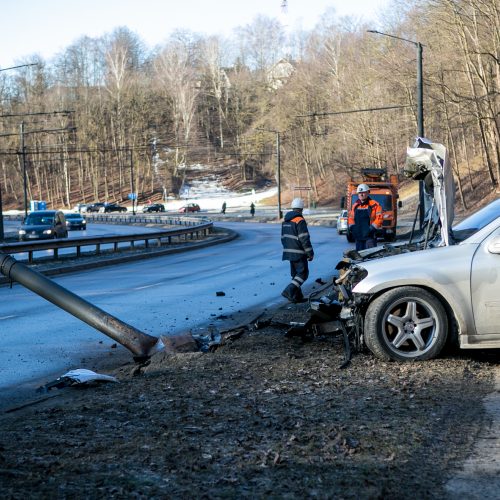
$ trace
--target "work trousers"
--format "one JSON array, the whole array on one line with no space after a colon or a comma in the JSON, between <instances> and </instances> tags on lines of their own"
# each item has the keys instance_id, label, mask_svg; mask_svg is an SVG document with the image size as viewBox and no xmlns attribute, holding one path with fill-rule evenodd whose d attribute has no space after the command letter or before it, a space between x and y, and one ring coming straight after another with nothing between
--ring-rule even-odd
<instances>
[{"instance_id":1,"label":"work trousers","mask_svg":"<svg viewBox=\"0 0 500 500\"><path fill-rule=\"evenodd\" d=\"M290 285L299 289L302 285L307 279L309 275L309 269L307 257L303 257L298 260L294 261L290 261L290 271L292 279Z\"/></svg>"},{"instance_id":2,"label":"work trousers","mask_svg":"<svg viewBox=\"0 0 500 500\"><path fill-rule=\"evenodd\" d=\"M363 239L361 240L356 239L356 250L362 250L376 247L377 245L377 238L376 237L374 238Z\"/></svg>"}]
</instances>

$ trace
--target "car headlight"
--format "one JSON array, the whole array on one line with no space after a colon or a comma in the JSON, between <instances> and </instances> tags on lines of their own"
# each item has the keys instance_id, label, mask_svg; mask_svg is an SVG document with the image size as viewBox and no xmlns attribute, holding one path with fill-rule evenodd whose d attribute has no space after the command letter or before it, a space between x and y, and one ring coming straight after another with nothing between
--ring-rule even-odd
<instances>
[{"instance_id":1,"label":"car headlight","mask_svg":"<svg viewBox=\"0 0 500 500\"><path fill-rule=\"evenodd\" d=\"M52 232L52 229L47 229L43 231L43 234L47 234L48 235L52 234L53 230Z\"/></svg>"},{"instance_id":2,"label":"car headlight","mask_svg":"<svg viewBox=\"0 0 500 500\"><path fill-rule=\"evenodd\" d=\"M84 218L82 221L82 224L86 224L86 220Z\"/></svg>"},{"instance_id":3,"label":"car headlight","mask_svg":"<svg viewBox=\"0 0 500 500\"><path fill-rule=\"evenodd\" d=\"M23 229L20 229L19 231L19 235L25 235L26 233L27 232Z\"/></svg>"}]
</instances>

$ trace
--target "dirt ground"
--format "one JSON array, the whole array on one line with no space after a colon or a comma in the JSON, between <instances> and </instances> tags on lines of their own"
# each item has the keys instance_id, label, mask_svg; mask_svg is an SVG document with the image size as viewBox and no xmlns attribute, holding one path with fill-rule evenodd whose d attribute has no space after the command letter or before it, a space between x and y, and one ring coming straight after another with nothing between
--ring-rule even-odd
<instances>
[{"instance_id":1,"label":"dirt ground","mask_svg":"<svg viewBox=\"0 0 500 500\"><path fill-rule=\"evenodd\" d=\"M0 414L0 498L323 498L418 499L446 497L444 485L469 452L485 416L481 400L492 388L492 373L499 355L460 353L421 363L384 363L367 353L355 353L349 367L340 370L344 354L340 338L332 336L318 337L310 341L285 337L286 328L278 322L303 321L307 316L305 304L288 306L269 313L261 321L274 320L268 327L240 329L241 336L208 353L195 352L155 355L147 365L127 364L111 372L121 381L87 388L52 389L53 398Z\"/></svg>"}]
</instances>

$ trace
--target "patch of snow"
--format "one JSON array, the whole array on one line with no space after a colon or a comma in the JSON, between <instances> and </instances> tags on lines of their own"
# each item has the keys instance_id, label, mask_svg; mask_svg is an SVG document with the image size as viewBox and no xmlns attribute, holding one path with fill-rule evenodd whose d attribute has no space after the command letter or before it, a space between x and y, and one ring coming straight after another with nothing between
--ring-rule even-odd
<instances>
[{"instance_id":1,"label":"patch of snow","mask_svg":"<svg viewBox=\"0 0 500 500\"><path fill-rule=\"evenodd\" d=\"M215 183L204 181L199 181L199 185L196 181L193 181L189 189L181 199L165 202L164 203L166 210L176 210L188 203L196 203L200 205L201 210L209 210L220 209L224 201L226 204L227 208L234 208L249 207L252 202L257 206L260 200L269 198L277 195L277 186L260 192L253 190L243 193L237 193L229 191Z\"/></svg>"}]
</instances>

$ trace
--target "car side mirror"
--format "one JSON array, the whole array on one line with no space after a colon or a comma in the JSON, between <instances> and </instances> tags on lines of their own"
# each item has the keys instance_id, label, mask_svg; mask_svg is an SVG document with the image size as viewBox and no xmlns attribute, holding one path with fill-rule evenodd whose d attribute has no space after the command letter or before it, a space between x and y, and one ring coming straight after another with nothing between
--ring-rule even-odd
<instances>
[{"instance_id":1,"label":"car side mirror","mask_svg":"<svg viewBox=\"0 0 500 500\"><path fill-rule=\"evenodd\" d=\"M487 249L489 253L496 254L500 254L500 236L495 236L488 244L488 245Z\"/></svg>"}]
</instances>

